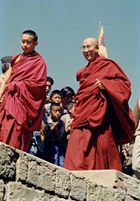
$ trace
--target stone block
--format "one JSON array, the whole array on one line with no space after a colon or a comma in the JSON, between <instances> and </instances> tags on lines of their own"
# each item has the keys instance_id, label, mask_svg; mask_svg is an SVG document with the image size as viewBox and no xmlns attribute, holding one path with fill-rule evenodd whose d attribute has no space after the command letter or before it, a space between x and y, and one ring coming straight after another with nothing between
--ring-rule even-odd
<instances>
[{"instance_id":1,"label":"stone block","mask_svg":"<svg viewBox=\"0 0 140 201\"><path fill-rule=\"evenodd\" d=\"M124 201L125 200L126 192L125 192L121 189L116 189L118 188L114 189L109 189L113 192L114 200L117 201Z\"/></svg>"},{"instance_id":2,"label":"stone block","mask_svg":"<svg viewBox=\"0 0 140 201\"><path fill-rule=\"evenodd\" d=\"M50 201L50 194L46 193L45 192L44 201Z\"/></svg>"},{"instance_id":3,"label":"stone block","mask_svg":"<svg viewBox=\"0 0 140 201\"><path fill-rule=\"evenodd\" d=\"M28 162L28 169L27 182L31 185L38 187L38 175L39 175L37 162L35 161L32 161Z\"/></svg>"},{"instance_id":4,"label":"stone block","mask_svg":"<svg viewBox=\"0 0 140 201\"><path fill-rule=\"evenodd\" d=\"M114 201L115 199L114 198L114 194L112 190L107 188L104 188L102 189L103 193L103 201ZM118 199L117 201L124 201L122 199L120 200Z\"/></svg>"},{"instance_id":5,"label":"stone block","mask_svg":"<svg viewBox=\"0 0 140 201\"><path fill-rule=\"evenodd\" d=\"M0 201L3 201L5 190L5 185L3 181L4 180L0 180Z\"/></svg>"},{"instance_id":6,"label":"stone block","mask_svg":"<svg viewBox=\"0 0 140 201\"><path fill-rule=\"evenodd\" d=\"M136 199L140 200L140 196L139 185L139 181L137 179L130 177L124 177L123 182L124 185L128 195L130 195L130 197L132 197Z\"/></svg>"},{"instance_id":7,"label":"stone block","mask_svg":"<svg viewBox=\"0 0 140 201\"><path fill-rule=\"evenodd\" d=\"M139 201L139 198L138 200L131 198L133 197L127 196L126 195L125 201Z\"/></svg>"},{"instance_id":8,"label":"stone block","mask_svg":"<svg viewBox=\"0 0 140 201\"><path fill-rule=\"evenodd\" d=\"M19 155L12 148L2 143L0 143L0 177L3 178L7 179L12 180L15 178L16 168L16 162L18 158Z\"/></svg>"},{"instance_id":9,"label":"stone block","mask_svg":"<svg viewBox=\"0 0 140 201\"><path fill-rule=\"evenodd\" d=\"M92 184L91 182L88 182L87 187L87 201L102 201L103 199L103 188L96 184Z\"/></svg>"},{"instance_id":10,"label":"stone block","mask_svg":"<svg viewBox=\"0 0 140 201\"><path fill-rule=\"evenodd\" d=\"M72 175L71 176L71 186L70 197L73 199L80 201L86 201L87 197L87 184L85 180L79 177Z\"/></svg>"},{"instance_id":11,"label":"stone block","mask_svg":"<svg viewBox=\"0 0 140 201\"><path fill-rule=\"evenodd\" d=\"M116 170L85 170L83 171L71 171L74 175L78 176L83 177L92 182L93 183L104 186L104 187L115 188L121 188L125 187L125 184L126 178L131 181L133 181L136 179Z\"/></svg>"},{"instance_id":12,"label":"stone block","mask_svg":"<svg viewBox=\"0 0 140 201\"><path fill-rule=\"evenodd\" d=\"M28 161L26 157L22 157L22 156L17 160L16 167L16 181L26 182L27 181L28 173Z\"/></svg>"},{"instance_id":13,"label":"stone block","mask_svg":"<svg viewBox=\"0 0 140 201\"><path fill-rule=\"evenodd\" d=\"M6 191L5 200L8 201L44 201L44 197L45 195L44 191L34 190L36 189L30 188L29 188L25 186L20 183L16 182L9 182L6 187Z\"/></svg>"},{"instance_id":14,"label":"stone block","mask_svg":"<svg viewBox=\"0 0 140 201\"><path fill-rule=\"evenodd\" d=\"M55 168L52 166L46 163L46 165L38 166L37 184L38 187L44 189L44 190L53 192L55 191L56 177L56 168Z\"/></svg>"},{"instance_id":15,"label":"stone block","mask_svg":"<svg viewBox=\"0 0 140 201\"><path fill-rule=\"evenodd\" d=\"M62 170L63 169L58 169L56 172L56 183L55 190L55 194L59 194L57 195L61 196L65 198L68 198L70 191L71 186L70 177L70 173L68 171L64 171L64 169Z\"/></svg>"}]
</instances>

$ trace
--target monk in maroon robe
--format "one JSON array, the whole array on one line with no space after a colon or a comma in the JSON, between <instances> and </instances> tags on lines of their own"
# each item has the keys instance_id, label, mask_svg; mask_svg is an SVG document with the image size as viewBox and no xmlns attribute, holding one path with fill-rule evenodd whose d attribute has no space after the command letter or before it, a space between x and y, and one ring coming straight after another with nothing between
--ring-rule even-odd
<instances>
[{"instance_id":1,"label":"monk in maroon robe","mask_svg":"<svg viewBox=\"0 0 140 201\"><path fill-rule=\"evenodd\" d=\"M0 141L1 141L14 147L22 150L27 151L30 145L32 136L32 131L40 129L42 117L42 111L45 101L46 79L46 65L42 57L34 50L37 43L38 38L35 32L31 30L26 30L28 31L23 32L21 36L21 44L23 51L23 53L16 56L12 59L11 68L12 69L10 77L8 81L8 88L4 96L0 110Z\"/></svg>"},{"instance_id":2,"label":"monk in maroon robe","mask_svg":"<svg viewBox=\"0 0 140 201\"><path fill-rule=\"evenodd\" d=\"M84 40L82 48L83 54L87 61L88 61L88 65L80 70L77 74L77 79L80 85L76 96L77 102L75 109L75 114L74 119L72 123L72 131L71 131L66 154L64 168L71 170L86 170L109 169L115 169L120 171L122 170L122 166L118 145L130 142L132 138L134 131L135 125L131 110L129 109L128 102L131 92L130 86L131 86L130 82L127 77L122 70L114 61L105 58L98 55L98 43L96 39L92 38L88 38Z\"/></svg>"}]
</instances>

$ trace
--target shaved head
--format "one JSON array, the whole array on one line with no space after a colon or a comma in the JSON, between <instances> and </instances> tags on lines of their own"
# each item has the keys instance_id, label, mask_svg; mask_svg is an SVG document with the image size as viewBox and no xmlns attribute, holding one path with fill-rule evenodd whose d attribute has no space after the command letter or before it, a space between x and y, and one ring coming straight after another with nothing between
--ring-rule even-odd
<instances>
[{"instance_id":1,"label":"shaved head","mask_svg":"<svg viewBox=\"0 0 140 201\"><path fill-rule=\"evenodd\" d=\"M98 53L99 46L98 44L98 40L94 38L90 37L86 38L83 42L81 49L85 58L88 62L91 62L97 57Z\"/></svg>"},{"instance_id":2,"label":"shaved head","mask_svg":"<svg viewBox=\"0 0 140 201\"><path fill-rule=\"evenodd\" d=\"M98 40L96 38L88 37L90 38L86 38L83 42L83 44L88 42L89 43L95 46L98 46Z\"/></svg>"}]
</instances>

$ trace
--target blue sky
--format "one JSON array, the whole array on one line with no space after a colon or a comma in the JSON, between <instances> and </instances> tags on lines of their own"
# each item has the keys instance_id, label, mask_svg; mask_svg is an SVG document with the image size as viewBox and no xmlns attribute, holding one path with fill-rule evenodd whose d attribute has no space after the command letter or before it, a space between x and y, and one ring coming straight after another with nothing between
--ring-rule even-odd
<instances>
[{"instance_id":1,"label":"blue sky","mask_svg":"<svg viewBox=\"0 0 140 201\"><path fill-rule=\"evenodd\" d=\"M65 86L70 86L77 90L78 84L75 78L75 74L78 69L86 64L81 52L80 47L84 38L89 37L97 37L100 21L102 21L104 25L105 35L105 41L107 48L109 57L117 62L122 68L128 76L132 83L132 95L130 99L130 106L133 108L136 101L140 96L140 19L140 11L139 13L140 4L140 0L85 0L35 0L0 0L1 5L0 8L0 22L1 26L0 33L0 58L6 55L14 55L21 52L20 45L20 36L23 31L27 29L32 29L36 31L39 37L39 43L36 50L42 55L47 63L48 69L48 74L54 78L55 82L53 89L60 89Z\"/></svg>"}]
</instances>

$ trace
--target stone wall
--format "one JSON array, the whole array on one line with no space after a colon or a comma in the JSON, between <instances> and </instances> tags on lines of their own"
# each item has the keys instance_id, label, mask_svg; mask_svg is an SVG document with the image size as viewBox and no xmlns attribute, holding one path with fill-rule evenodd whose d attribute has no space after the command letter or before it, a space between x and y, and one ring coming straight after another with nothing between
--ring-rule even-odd
<instances>
[{"instance_id":1,"label":"stone wall","mask_svg":"<svg viewBox=\"0 0 140 201\"><path fill-rule=\"evenodd\" d=\"M139 181L124 174L114 170L98 171L71 171L71 172L35 157L23 152L12 148L4 144L0 143L0 201L73 201L71 200L80 201L131 201L135 200L136 201L140 200L139 185Z\"/></svg>"}]
</instances>

